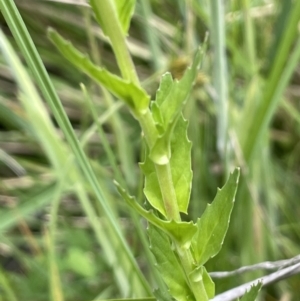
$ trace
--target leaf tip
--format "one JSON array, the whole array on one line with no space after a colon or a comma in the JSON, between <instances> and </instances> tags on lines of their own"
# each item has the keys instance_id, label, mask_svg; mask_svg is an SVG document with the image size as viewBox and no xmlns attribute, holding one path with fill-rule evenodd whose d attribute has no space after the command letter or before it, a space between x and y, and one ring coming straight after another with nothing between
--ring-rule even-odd
<instances>
[{"instance_id":1,"label":"leaf tip","mask_svg":"<svg viewBox=\"0 0 300 301\"><path fill-rule=\"evenodd\" d=\"M57 35L57 31L52 27L48 27L47 30L47 36L50 40L56 33Z\"/></svg>"},{"instance_id":2,"label":"leaf tip","mask_svg":"<svg viewBox=\"0 0 300 301\"><path fill-rule=\"evenodd\" d=\"M113 182L116 187L120 187L121 188L119 183L115 180L113 180Z\"/></svg>"},{"instance_id":3,"label":"leaf tip","mask_svg":"<svg viewBox=\"0 0 300 301\"><path fill-rule=\"evenodd\" d=\"M56 30L52 27L50 25L47 29L48 34L50 32L52 32Z\"/></svg>"}]
</instances>

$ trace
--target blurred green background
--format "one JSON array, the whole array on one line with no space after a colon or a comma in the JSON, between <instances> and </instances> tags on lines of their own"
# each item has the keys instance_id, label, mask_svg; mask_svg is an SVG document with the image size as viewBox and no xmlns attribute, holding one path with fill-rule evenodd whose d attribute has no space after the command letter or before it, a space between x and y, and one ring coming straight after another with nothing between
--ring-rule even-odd
<instances>
[{"instance_id":1,"label":"blurred green background","mask_svg":"<svg viewBox=\"0 0 300 301\"><path fill-rule=\"evenodd\" d=\"M161 74L169 70L175 78L180 78L192 59L194 50L202 44L208 32L208 44L204 61L184 113L189 122L189 137L192 142L193 186L188 219L196 219L215 195L218 187L222 186L234 166L241 166L241 179L229 230L222 251L206 265L209 271L226 271L263 261L285 259L299 254L300 244L300 154L300 71L299 67L300 43L297 25L300 17L300 4L296 1L231 0L227 1L207 0L137 0L135 13L131 23L128 45L143 86L154 98ZM5 57L1 55L0 60L0 300L95 300L137 295L139 290L129 274L119 272L123 254L90 187L82 178L74 176L71 181L66 179L67 171L74 165L71 152L47 105L27 98L26 104L15 81L17 71L8 67ZM119 73L114 56L107 40L98 26L88 5L84 0L64 1L16 0L15 1L54 84L78 138L88 155L107 202L117 217L117 222L151 288L156 288L157 274L147 247L146 223L135 216L117 194L112 179L120 178L140 203L146 202L142 192L143 181L138 165L142 160L144 152L139 126L123 105L106 91L81 74L60 55L46 37L46 28L52 26L82 51L88 53L93 61L115 73ZM300 276L296 276L263 289L259 300L297 301L300 297L299 287ZM216 281L216 288L218 293L265 274L261 271ZM22 60L22 56L2 16L1 28ZM81 82L87 88L91 104L80 87ZM48 135L55 126L56 132L52 142Z\"/></svg>"}]
</instances>

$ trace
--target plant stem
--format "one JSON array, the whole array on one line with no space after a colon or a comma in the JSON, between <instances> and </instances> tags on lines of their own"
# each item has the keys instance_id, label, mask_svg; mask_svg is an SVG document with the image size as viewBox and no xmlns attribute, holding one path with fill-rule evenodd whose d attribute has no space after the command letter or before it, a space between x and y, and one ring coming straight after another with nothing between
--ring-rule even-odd
<instances>
[{"instance_id":1,"label":"plant stem","mask_svg":"<svg viewBox=\"0 0 300 301\"><path fill-rule=\"evenodd\" d=\"M168 163L169 164L161 165L155 164L156 173L157 175L163 200L163 201L167 216L167 219L170 220L180 221L181 219L180 215L174 186L171 171L170 164Z\"/></svg>"},{"instance_id":2,"label":"plant stem","mask_svg":"<svg viewBox=\"0 0 300 301\"><path fill-rule=\"evenodd\" d=\"M156 173L158 178L160 188L168 220L172 220L179 221L181 220L180 215L174 186L172 178L170 163L162 165L155 164ZM147 112L139 117L138 120L141 126L147 143L150 149L153 147L158 136L158 132L155 125L152 115L148 108Z\"/></svg>"},{"instance_id":3,"label":"plant stem","mask_svg":"<svg viewBox=\"0 0 300 301\"><path fill-rule=\"evenodd\" d=\"M97 1L92 0L91 3L99 23L104 27L105 34L109 37L121 71L123 78L128 80L138 85L140 84L126 44L125 36L123 32L115 10L111 1L109 0L105 0L101 1L101 6ZM165 209L169 220L173 220L180 221L180 216L174 187L172 179L170 164L164 165L155 165L160 188L163 199ZM158 136L158 132L155 125L153 118L149 109L146 112L136 117L141 125L145 138L150 149L153 147Z\"/></svg>"},{"instance_id":4,"label":"plant stem","mask_svg":"<svg viewBox=\"0 0 300 301\"><path fill-rule=\"evenodd\" d=\"M138 121L141 127L146 141L148 146L151 149L153 147L158 136L158 132L153 119L152 114L149 108L148 108L146 112L142 115L137 116Z\"/></svg>"},{"instance_id":5,"label":"plant stem","mask_svg":"<svg viewBox=\"0 0 300 301\"><path fill-rule=\"evenodd\" d=\"M189 248L188 250L180 248L180 246L177 246L177 252L179 255L181 262L182 266L184 269L186 275L187 283L189 284L190 288L194 294L196 301L208 301L209 299L207 295L203 281L204 280L196 281L196 282L190 279L189 275L194 269L195 268L193 264L194 260L190 250Z\"/></svg>"},{"instance_id":6,"label":"plant stem","mask_svg":"<svg viewBox=\"0 0 300 301\"><path fill-rule=\"evenodd\" d=\"M100 1L92 0L91 3L97 19L104 27L105 34L109 37L113 49L123 78L132 82L139 85L139 80L128 49L126 43L125 35L122 30L118 17L111 0L104 0Z\"/></svg>"},{"instance_id":7,"label":"plant stem","mask_svg":"<svg viewBox=\"0 0 300 301\"><path fill-rule=\"evenodd\" d=\"M125 38L111 2L110 0L101 0L101 6L96 4L96 1L91 1L95 12L101 19L104 24L106 33L110 38L123 78L131 81L139 85L139 81L126 45ZM181 221L174 184L172 178L170 163L162 165L155 164L155 168L166 212L167 218L169 220ZM193 263L194 261L190 250L183 250L178 246L177 251L179 255L186 274L187 280L194 295L197 301L208 301L208 299L203 281L194 282L189 279L189 275L194 269ZM140 124L149 148L151 149L154 145L159 135L153 118L150 109L148 108L145 113L137 116L136 117Z\"/></svg>"}]
</instances>

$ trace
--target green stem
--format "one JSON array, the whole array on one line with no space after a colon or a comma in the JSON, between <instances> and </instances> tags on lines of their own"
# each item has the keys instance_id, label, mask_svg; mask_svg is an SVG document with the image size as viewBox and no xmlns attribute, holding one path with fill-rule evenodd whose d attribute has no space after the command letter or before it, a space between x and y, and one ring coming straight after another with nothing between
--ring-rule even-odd
<instances>
[{"instance_id":1,"label":"green stem","mask_svg":"<svg viewBox=\"0 0 300 301\"><path fill-rule=\"evenodd\" d=\"M134 165L133 154L130 144L128 142L127 135L123 130L122 121L117 111L110 117L109 121L114 133L114 137L116 137L116 141L117 151L119 156L120 162L120 169L118 170L118 174L121 174L121 170L122 171L128 183L129 187L134 187L136 181L133 166ZM91 19L92 15L92 10L84 8L83 11L86 28L86 30L91 51L91 55L95 63L99 66L101 66L101 59L100 52L99 48L97 44L96 38L93 32ZM106 104L107 108L113 108L114 100L110 93L102 86L99 87L103 95L103 98ZM104 136L100 134L101 142ZM92 113L96 114L95 110L92 111ZM116 176L116 169L113 170ZM95 88L99 88L96 85ZM98 130L102 131L101 129Z\"/></svg>"},{"instance_id":2,"label":"green stem","mask_svg":"<svg viewBox=\"0 0 300 301\"><path fill-rule=\"evenodd\" d=\"M112 4L110 0L101 0L101 9L95 0L92 0L91 3L94 9L96 16L101 19L105 27L105 32L110 38L123 78L139 84L138 78L126 45L125 37L123 33L118 19ZM172 178L170 163L163 165L155 164L156 173L158 178L160 188L168 220L180 221L181 220L174 186ZM194 294L197 301L208 301L208 299L203 282L194 282L189 280L189 275L193 270L193 258L190 250L182 250L178 248L178 254L180 255L181 261L187 277L187 280ZM150 109L148 109L144 114L136 116L139 122L143 132L147 143L150 150L154 145L158 136L158 131L151 113Z\"/></svg>"},{"instance_id":3,"label":"green stem","mask_svg":"<svg viewBox=\"0 0 300 301\"><path fill-rule=\"evenodd\" d=\"M126 45L125 37L122 31L122 29L114 8L110 0L102 0L100 5L94 0L92 0L91 3L97 18L98 18L100 24L104 26L105 33L107 34L111 41L123 78L131 81L137 84L139 84L138 78ZM171 173L170 164L165 165L156 165L156 170L162 195L164 204L168 219L180 221L180 216L174 187ZM158 136L158 132L155 125L153 118L149 109L145 113L137 117L137 118L142 128L145 138L150 149L152 148Z\"/></svg>"},{"instance_id":4,"label":"green stem","mask_svg":"<svg viewBox=\"0 0 300 301\"><path fill-rule=\"evenodd\" d=\"M118 18L117 13L111 0L100 0L102 1L90 0L91 4L99 23L103 25L105 33L109 38L116 57L117 61L119 67L123 78L136 84L140 83L128 49L126 43L125 35L122 30L121 25Z\"/></svg>"},{"instance_id":5,"label":"green stem","mask_svg":"<svg viewBox=\"0 0 300 301\"><path fill-rule=\"evenodd\" d=\"M156 172L158 179L159 184L167 216L167 219L170 220L180 221L181 219L179 212L176 195L171 172L170 164L168 163L169 164L161 165L155 164Z\"/></svg>"},{"instance_id":6,"label":"green stem","mask_svg":"<svg viewBox=\"0 0 300 301\"><path fill-rule=\"evenodd\" d=\"M179 221L181 220L178 207L176 195L171 172L170 163L162 165L155 164L155 167L162 196L165 210L167 215L168 220L172 220ZM158 132L156 127L151 113L149 108L146 113L137 118L141 126L147 143L150 149L153 147L158 136Z\"/></svg>"},{"instance_id":7,"label":"green stem","mask_svg":"<svg viewBox=\"0 0 300 301\"><path fill-rule=\"evenodd\" d=\"M158 136L158 132L153 119L152 114L149 108L148 108L146 112L142 115L137 116L138 122L139 122L143 132L143 134L147 143L148 147L149 146L150 150L154 145Z\"/></svg>"},{"instance_id":8,"label":"green stem","mask_svg":"<svg viewBox=\"0 0 300 301\"><path fill-rule=\"evenodd\" d=\"M196 300L199 301L208 301L209 299L207 295L203 280L195 281L191 280L189 276L189 275L193 270L195 268L193 264L194 260L190 249L186 250L184 250L182 256L180 256L181 262L186 273L188 278L188 282L192 291L194 294Z\"/></svg>"},{"instance_id":9,"label":"green stem","mask_svg":"<svg viewBox=\"0 0 300 301\"><path fill-rule=\"evenodd\" d=\"M187 281L190 287L190 288L194 294L196 301L208 301L209 299L207 295L203 280L197 281L196 282L190 279L189 275L193 270L195 267L193 264L194 261L190 249L186 250L187 249L181 249L180 246L177 246L177 252L179 255L181 262L183 268L185 272Z\"/></svg>"}]
</instances>

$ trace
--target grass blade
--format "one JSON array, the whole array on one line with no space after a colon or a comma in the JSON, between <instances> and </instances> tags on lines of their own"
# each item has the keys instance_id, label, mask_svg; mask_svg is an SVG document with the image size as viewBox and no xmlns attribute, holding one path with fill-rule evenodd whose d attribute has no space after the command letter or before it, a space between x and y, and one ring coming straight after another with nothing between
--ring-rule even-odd
<instances>
[{"instance_id":1,"label":"grass blade","mask_svg":"<svg viewBox=\"0 0 300 301\"><path fill-rule=\"evenodd\" d=\"M260 139L267 128L274 113L278 100L278 85L282 85L283 79L282 77L286 62L289 59L291 48L295 38L297 30L298 22L300 18L300 2L296 2L293 9L291 10L286 27L285 33L282 37L276 54L276 58L274 62L264 89L265 92L260 106L253 114L248 131L252 134L248 136L241 133L241 144L244 154L245 159L248 163L258 146ZM281 92L285 91L281 88Z\"/></svg>"},{"instance_id":2,"label":"grass blade","mask_svg":"<svg viewBox=\"0 0 300 301\"><path fill-rule=\"evenodd\" d=\"M0 2L0 6L2 13L10 28L24 56L26 61L30 68L37 83L49 105L73 152L77 162L83 173L87 182L89 182L103 210L104 214L107 218L111 228L119 241L119 247L123 249L124 253L131 265L132 270L138 276L140 287L144 289L144 294L151 295L151 292L145 279L140 270L122 234L116 221L115 217L105 199L100 187L97 179L85 154L83 151L73 130L70 122L66 114L54 88L51 82L43 64L23 21L13 1L11 0L5 0Z\"/></svg>"},{"instance_id":3,"label":"grass blade","mask_svg":"<svg viewBox=\"0 0 300 301\"><path fill-rule=\"evenodd\" d=\"M227 71L227 60L226 55L225 34L224 3L220 0L210 0L211 16L212 21L211 26L211 35L215 53L214 58L214 87L217 94L216 104L217 112L217 146L220 156L225 159L225 168L227 164L226 154L226 150L228 125L228 95L227 78L228 80Z\"/></svg>"}]
</instances>

